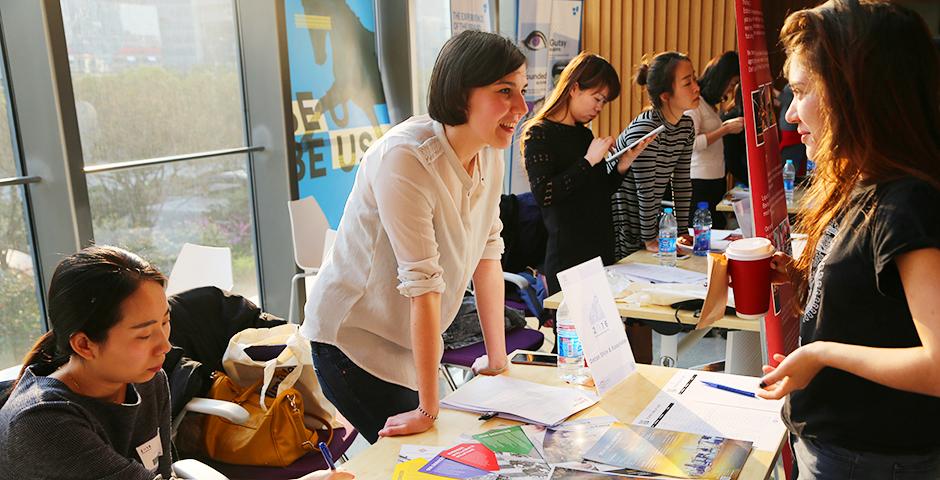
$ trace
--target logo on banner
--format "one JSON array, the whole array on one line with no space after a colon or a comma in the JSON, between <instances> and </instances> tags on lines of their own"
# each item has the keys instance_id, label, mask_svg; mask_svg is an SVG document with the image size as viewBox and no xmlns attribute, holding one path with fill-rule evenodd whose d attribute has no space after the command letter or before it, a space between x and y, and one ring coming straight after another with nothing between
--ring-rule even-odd
<instances>
[{"instance_id":1,"label":"logo on banner","mask_svg":"<svg viewBox=\"0 0 940 480\"><path fill-rule=\"evenodd\" d=\"M764 143L764 132L772 128L776 127L777 122L773 106L773 88L772 83L768 82L761 85L756 89L751 92L751 97L753 117L753 121L751 122L754 127L756 146L762 146Z\"/></svg>"},{"instance_id":2,"label":"logo on banner","mask_svg":"<svg viewBox=\"0 0 940 480\"><path fill-rule=\"evenodd\" d=\"M295 142L293 156L293 168L298 187L299 197L314 196L333 228L338 225L347 198L354 182L355 172L362 157L371 144L391 127L379 69L375 33L374 5L372 0L285 0L285 10Z\"/></svg>"}]
</instances>

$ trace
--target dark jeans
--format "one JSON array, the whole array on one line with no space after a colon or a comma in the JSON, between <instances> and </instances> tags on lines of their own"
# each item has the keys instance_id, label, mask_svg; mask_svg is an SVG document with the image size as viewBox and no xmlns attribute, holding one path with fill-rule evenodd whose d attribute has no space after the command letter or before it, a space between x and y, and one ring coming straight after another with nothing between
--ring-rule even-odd
<instances>
[{"instance_id":1,"label":"dark jeans","mask_svg":"<svg viewBox=\"0 0 940 480\"><path fill-rule=\"evenodd\" d=\"M940 452L929 454L900 455L889 455L855 451L805 438L795 437L793 444L794 455L798 464L799 480L876 480L935 480L940 478Z\"/></svg>"},{"instance_id":2,"label":"dark jeans","mask_svg":"<svg viewBox=\"0 0 940 480\"><path fill-rule=\"evenodd\" d=\"M726 226L726 220L724 215L720 212L716 212L716 207L726 192L726 179L724 177L717 179L691 179L693 193L689 213L689 227L693 227L693 222L694 214L697 209L698 202L704 201L708 202L712 220L713 228L718 229L724 229Z\"/></svg>"},{"instance_id":3,"label":"dark jeans","mask_svg":"<svg viewBox=\"0 0 940 480\"><path fill-rule=\"evenodd\" d=\"M320 385L326 398L335 405L342 415L372 444L378 440L378 432L383 428L388 417L417 408L419 403L418 392L402 386L383 381L367 372L353 362L338 347L317 342L311 342L313 362Z\"/></svg>"}]
</instances>

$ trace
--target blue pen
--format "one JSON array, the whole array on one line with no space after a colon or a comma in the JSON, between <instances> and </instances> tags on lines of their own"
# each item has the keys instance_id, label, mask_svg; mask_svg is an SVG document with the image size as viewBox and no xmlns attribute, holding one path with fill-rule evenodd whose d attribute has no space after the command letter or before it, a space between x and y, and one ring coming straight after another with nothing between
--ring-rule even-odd
<instances>
[{"instance_id":1,"label":"blue pen","mask_svg":"<svg viewBox=\"0 0 940 480\"><path fill-rule=\"evenodd\" d=\"M711 387L749 397L756 398L756 394L752 392L747 391L738 389L724 385L716 383L705 381L700 381L704 384Z\"/></svg>"},{"instance_id":2,"label":"blue pen","mask_svg":"<svg viewBox=\"0 0 940 480\"><path fill-rule=\"evenodd\" d=\"M330 470L336 470L336 467L330 451L326 443L321 441L318 445L318 447L324 459Z\"/></svg>"}]
</instances>

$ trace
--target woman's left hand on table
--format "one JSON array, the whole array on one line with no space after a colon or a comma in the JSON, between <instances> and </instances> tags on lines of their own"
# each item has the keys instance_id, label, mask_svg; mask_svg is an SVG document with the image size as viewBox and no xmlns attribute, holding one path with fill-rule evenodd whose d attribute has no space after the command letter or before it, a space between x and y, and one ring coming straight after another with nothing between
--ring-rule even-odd
<instances>
[{"instance_id":1,"label":"woman's left hand on table","mask_svg":"<svg viewBox=\"0 0 940 480\"><path fill-rule=\"evenodd\" d=\"M407 435L421 433L428 430L433 426L435 419L430 417L418 409L414 409L388 418L383 429L378 432L380 437L385 437Z\"/></svg>"},{"instance_id":2,"label":"woman's left hand on table","mask_svg":"<svg viewBox=\"0 0 940 480\"><path fill-rule=\"evenodd\" d=\"M484 355L477 358L472 364L471 369L474 374L489 375L489 376L501 374L508 368L508 361L504 360L502 365L494 364L489 361L488 355Z\"/></svg>"}]
</instances>

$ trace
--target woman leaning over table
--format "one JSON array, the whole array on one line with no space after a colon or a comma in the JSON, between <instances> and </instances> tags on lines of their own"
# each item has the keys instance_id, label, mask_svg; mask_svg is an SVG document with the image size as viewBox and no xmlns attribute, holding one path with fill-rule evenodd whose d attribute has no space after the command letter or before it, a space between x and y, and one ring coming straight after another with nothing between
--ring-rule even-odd
<instances>
[{"instance_id":1,"label":"woman leaning over table","mask_svg":"<svg viewBox=\"0 0 940 480\"><path fill-rule=\"evenodd\" d=\"M776 367L766 366L760 396L770 398L788 397L782 415L791 432L800 479L861 479L904 478L937 480L940 469L940 298L937 294L940 273L940 64L923 20L911 10L889 2L838 0L790 15L780 35L788 55L786 71L795 96L785 116L797 126L808 155L819 165L809 188L808 210L796 226L808 234L807 246L798 262L778 253L773 262L777 282L793 281L805 299L799 348L787 356L775 355Z\"/></svg>"},{"instance_id":2,"label":"woman leaning over table","mask_svg":"<svg viewBox=\"0 0 940 480\"><path fill-rule=\"evenodd\" d=\"M431 74L428 115L413 117L394 127L368 149L361 163L344 212L331 258L323 265L307 304L301 332L312 340L313 361L325 395L371 443L384 436L418 433L431 428L439 412L438 371L443 348L441 335L455 317L468 283L473 279L487 354L476 361L474 371L496 374L507 367L503 313L504 289L500 260L503 249L498 209L504 169L501 150L509 146L517 123L528 110L524 100L526 85L525 57L511 41L494 34L466 30L450 39L442 48Z\"/></svg>"},{"instance_id":3,"label":"woman leaning over table","mask_svg":"<svg viewBox=\"0 0 940 480\"><path fill-rule=\"evenodd\" d=\"M612 210L616 261L640 250L658 251L658 224L660 219L663 196L667 188L671 187L679 234L687 231L692 187L690 176L690 165L695 133L691 118L683 112L696 108L700 101L699 90L691 60L680 52L662 52L639 66L635 81L646 90L651 103L650 108L640 113L618 137L615 148L621 149L660 126L666 127L635 160L626 173L624 181L612 197Z\"/></svg>"}]
</instances>

